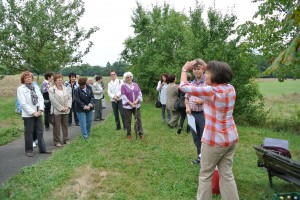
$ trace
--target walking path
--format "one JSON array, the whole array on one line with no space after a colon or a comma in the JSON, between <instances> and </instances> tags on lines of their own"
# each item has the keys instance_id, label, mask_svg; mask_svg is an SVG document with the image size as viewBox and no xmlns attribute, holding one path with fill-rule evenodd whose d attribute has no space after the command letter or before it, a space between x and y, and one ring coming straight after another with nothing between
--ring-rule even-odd
<instances>
[{"instance_id":1,"label":"walking path","mask_svg":"<svg viewBox=\"0 0 300 200\"><path fill-rule=\"evenodd\" d=\"M49 158L52 154L40 154L38 151L38 147L34 148L34 157L27 157L25 154L24 137L21 138L10 143L6 145L0 146L0 186L4 184L11 176L17 175L20 171L20 169L26 166L30 166L40 161L41 160L45 160ZM45 143L47 150L51 151L64 147L55 147L53 144L52 126L49 131L44 131L44 137ZM69 129L69 139L72 144L72 139L80 135L81 135L80 126L72 125ZM110 102L106 102L106 107L103 111L103 116L106 117L108 113L112 110ZM93 121L92 126L102 122L97 121Z\"/></svg>"}]
</instances>

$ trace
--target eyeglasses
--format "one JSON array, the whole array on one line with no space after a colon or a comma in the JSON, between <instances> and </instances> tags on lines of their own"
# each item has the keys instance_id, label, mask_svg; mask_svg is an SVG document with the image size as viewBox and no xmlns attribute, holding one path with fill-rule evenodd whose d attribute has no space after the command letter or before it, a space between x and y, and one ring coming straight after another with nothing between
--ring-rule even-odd
<instances>
[{"instance_id":1,"label":"eyeglasses","mask_svg":"<svg viewBox=\"0 0 300 200\"><path fill-rule=\"evenodd\" d=\"M115 74L111 74L111 76L117 75Z\"/></svg>"},{"instance_id":2,"label":"eyeglasses","mask_svg":"<svg viewBox=\"0 0 300 200\"><path fill-rule=\"evenodd\" d=\"M130 77L126 77L126 79L132 78Z\"/></svg>"}]
</instances>

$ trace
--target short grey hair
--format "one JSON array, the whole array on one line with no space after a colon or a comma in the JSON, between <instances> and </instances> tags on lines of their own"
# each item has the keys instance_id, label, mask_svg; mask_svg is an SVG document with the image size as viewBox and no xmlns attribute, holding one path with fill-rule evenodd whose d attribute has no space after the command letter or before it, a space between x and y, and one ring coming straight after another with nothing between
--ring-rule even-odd
<instances>
[{"instance_id":1,"label":"short grey hair","mask_svg":"<svg viewBox=\"0 0 300 200\"><path fill-rule=\"evenodd\" d=\"M130 72L125 72L123 76L123 81L126 82L126 77L130 76L133 80L133 74Z\"/></svg>"}]
</instances>

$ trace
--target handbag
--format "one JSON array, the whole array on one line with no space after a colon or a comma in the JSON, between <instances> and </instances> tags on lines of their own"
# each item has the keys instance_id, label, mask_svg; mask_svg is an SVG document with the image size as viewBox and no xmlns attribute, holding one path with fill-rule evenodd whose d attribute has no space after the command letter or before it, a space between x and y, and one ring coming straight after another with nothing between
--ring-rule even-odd
<instances>
[{"instance_id":1,"label":"handbag","mask_svg":"<svg viewBox=\"0 0 300 200\"><path fill-rule=\"evenodd\" d=\"M162 106L161 102L160 101L160 91L158 97L158 98L155 103L155 107L157 108L161 108Z\"/></svg>"},{"instance_id":2,"label":"handbag","mask_svg":"<svg viewBox=\"0 0 300 200\"><path fill-rule=\"evenodd\" d=\"M161 108L162 106L161 102L158 100L155 102L155 107L157 108Z\"/></svg>"},{"instance_id":3,"label":"handbag","mask_svg":"<svg viewBox=\"0 0 300 200\"><path fill-rule=\"evenodd\" d=\"M183 97L184 99L184 93L183 93L179 90L178 96L176 100L174 105L174 109L177 111L181 109L185 109L185 103Z\"/></svg>"},{"instance_id":4,"label":"handbag","mask_svg":"<svg viewBox=\"0 0 300 200\"><path fill-rule=\"evenodd\" d=\"M55 118L54 113L51 113L49 116L49 123L54 124L55 124Z\"/></svg>"},{"instance_id":5,"label":"handbag","mask_svg":"<svg viewBox=\"0 0 300 200\"><path fill-rule=\"evenodd\" d=\"M212 193L216 195L220 194L219 181L219 175L217 165L216 168L214 171L212 181Z\"/></svg>"},{"instance_id":6,"label":"handbag","mask_svg":"<svg viewBox=\"0 0 300 200\"><path fill-rule=\"evenodd\" d=\"M49 119L49 123L53 124L51 125L55 124L55 120L54 111L54 107L52 104L52 109L53 107L52 112L51 114L50 112ZM55 90L53 87L54 95L55 97Z\"/></svg>"}]
</instances>

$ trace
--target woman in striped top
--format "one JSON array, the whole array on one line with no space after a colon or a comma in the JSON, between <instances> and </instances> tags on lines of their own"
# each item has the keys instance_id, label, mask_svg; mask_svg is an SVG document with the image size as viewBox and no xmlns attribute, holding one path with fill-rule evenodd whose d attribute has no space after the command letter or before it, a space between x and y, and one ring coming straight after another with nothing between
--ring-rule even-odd
<instances>
[{"instance_id":1,"label":"woman in striped top","mask_svg":"<svg viewBox=\"0 0 300 200\"><path fill-rule=\"evenodd\" d=\"M199 184L197 196L197 199L203 199L207 200L212 199L212 176L217 165L220 177L220 191L223 200L234 200L239 199L236 183L232 172L233 158L235 145L238 140L238 135L235 123L233 117L233 112L236 96L234 87L230 84L228 84L232 78L232 71L228 64L223 62L212 61L207 64L205 76L207 87L199 87L191 86L187 80L187 71L193 68L193 66L197 64L197 61L186 62L182 69L180 89L184 92L189 93L192 95L201 97L204 101L203 104L205 120L205 126L202 137L201 160L201 168L199 178Z\"/></svg>"}]
</instances>

